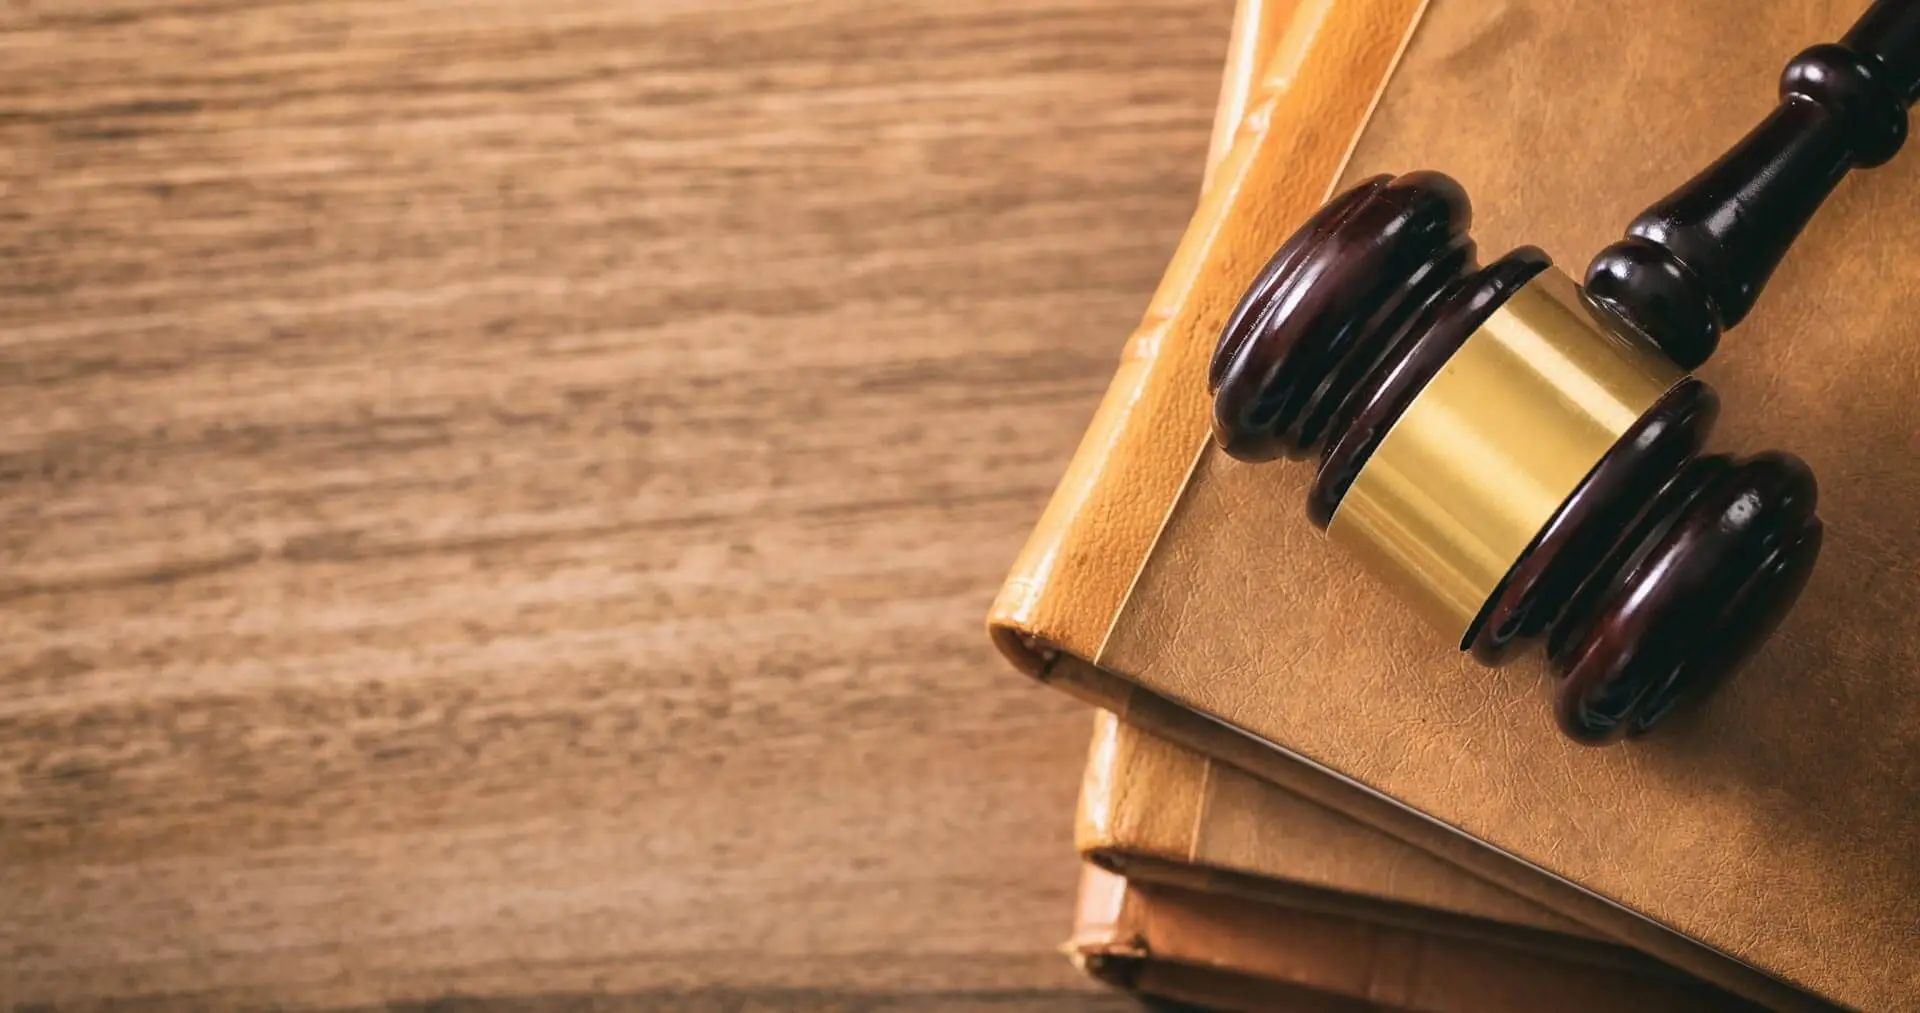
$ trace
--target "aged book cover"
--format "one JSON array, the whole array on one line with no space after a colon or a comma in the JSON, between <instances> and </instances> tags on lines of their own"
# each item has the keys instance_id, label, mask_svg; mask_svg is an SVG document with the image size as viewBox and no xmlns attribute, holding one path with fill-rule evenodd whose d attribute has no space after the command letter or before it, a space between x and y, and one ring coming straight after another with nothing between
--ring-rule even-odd
<instances>
[{"instance_id":1,"label":"aged book cover","mask_svg":"<svg viewBox=\"0 0 1920 1013\"><path fill-rule=\"evenodd\" d=\"M1135 880L1239 894L1268 902L1410 924L1437 931L1497 937L1516 946L1539 945L1566 951L1592 950L1602 961L1619 963L1626 951L1580 924L1318 803L1284 790L1230 765L1098 711L1075 818L1076 848L1088 862Z\"/></svg>"},{"instance_id":2,"label":"aged book cover","mask_svg":"<svg viewBox=\"0 0 1920 1013\"><path fill-rule=\"evenodd\" d=\"M1657 967L1600 963L1353 916L1273 904L1126 878L1088 865L1083 872L1073 930L1065 950L1090 975L1124 989L1219 1010L1261 1013L1277 1009L1334 1013L1389 1011L1396 1013L1534 1013L1545 1008L1570 1013L1614 1013L1625 1008L1646 1013L1758 1010L1747 1002Z\"/></svg>"}]
</instances>

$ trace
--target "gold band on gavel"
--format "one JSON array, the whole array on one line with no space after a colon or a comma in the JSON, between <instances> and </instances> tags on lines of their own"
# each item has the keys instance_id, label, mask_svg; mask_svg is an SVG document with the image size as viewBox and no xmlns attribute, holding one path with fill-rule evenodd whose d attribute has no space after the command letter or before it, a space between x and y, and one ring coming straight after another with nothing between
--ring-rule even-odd
<instances>
[{"instance_id":1,"label":"gold band on gavel","mask_svg":"<svg viewBox=\"0 0 1920 1013\"><path fill-rule=\"evenodd\" d=\"M1391 428L1353 482L1330 522L1329 533L1447 632L1462 637L1512 568L1554 514L1622 435L1686 374L1648 342L1601 327L1586 310L1574 282L1550 266L1519 290L1464 342Z\"/></svg>"}]
</instances>

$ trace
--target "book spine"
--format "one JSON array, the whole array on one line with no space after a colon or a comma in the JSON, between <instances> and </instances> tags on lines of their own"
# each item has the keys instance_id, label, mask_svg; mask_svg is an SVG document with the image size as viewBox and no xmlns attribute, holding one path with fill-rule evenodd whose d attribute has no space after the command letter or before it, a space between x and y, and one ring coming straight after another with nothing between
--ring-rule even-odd
<instances>
[{"instance_id":1,"label":"book spine","mask_svg":"<svg viewBox=\"0 0 1920 1013\"><path fill-rule=\"evenodd\" d=\"M1060 484L997 597L987 620L991 639L1017 668L1043 678L1062 654L1094 660L1180 488L1208 423L1204 369L1216 332L1231 308L1206 296L1225 286L1194 284L1208 272L1225 271L1251 278L1260 256L1233 243L1249 231L1223 228L1235 214L1256 206L1262 215L1290 223L1304 218L1330 193L1424 5L1424 0L1296 0L1258 5L1256 39L1271 39L1272 51L1185 233ZM1223 88L1223 108L1234 106L1232 82Z\"/></svg>"},{"instance_id":2,"label":"book spine","mask_svg":"<svg viewBox=\"0 0 1920 1013\"><path fill-rule=\"evenodd\" d=\"M1299 5L1299 0L1239 0L1235 12L1214 120L1202 190L1210 189L1217 168L1230 149L1249 104L1253 100L1264 72Z\"/></svg>"},{"instance_id":3,"label":"book spine","mask_svg":"<svg viewBox=\"0 0 1920 1013\"><path fill-rule=\"evenodd\" d=\"M1196 859L1197 836L1206 808L1213 761L1205 755L1144 732L1109 711L1097 711L1076 813L1075 842L1077 851L1088 860L1118 873L1122 856L1151 858L1174 863L1187 863Z\"/></svg>"}]
</instances>

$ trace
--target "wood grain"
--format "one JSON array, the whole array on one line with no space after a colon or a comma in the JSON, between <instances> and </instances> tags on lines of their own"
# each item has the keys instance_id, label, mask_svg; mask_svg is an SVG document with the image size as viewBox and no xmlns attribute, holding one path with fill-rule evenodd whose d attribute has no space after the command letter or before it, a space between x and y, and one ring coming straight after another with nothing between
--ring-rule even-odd
<instances>
[{"instance_id":1,"label":"wood grain","mask_svg":"<svg viewBox=\"0 0 1920 1013\"><path fill-rule=\"evenodd\" d=\"M23 1008L353 1008L411 1001L442 1009L1116 1010L1056 956L1073 884L1068 819L1088 723L1081 710L1006 671L978 628L992 591L1057 477L1193 203L1230 10L1228 0L387 0L10 0L0 13L0 527L0 999Z\"/></svg>"}]
</instances>

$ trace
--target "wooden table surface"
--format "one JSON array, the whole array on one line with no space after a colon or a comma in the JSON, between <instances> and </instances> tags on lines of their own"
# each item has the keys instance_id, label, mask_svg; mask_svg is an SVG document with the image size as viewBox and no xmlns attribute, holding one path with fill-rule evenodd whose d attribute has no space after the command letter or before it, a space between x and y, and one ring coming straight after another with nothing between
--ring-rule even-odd
<instances>
[{"instance_id":1,"label":"wooden table surface","mask_svg":"<svg viewBox=\"0 0 1920 1013\"><path fill-rule=\"evenodd\" d=\"M1081 708L1016 676L992 655L979 625L993 591L1062 468L1192 206L1231 8L1229 0L12 0L0 6L0 1008L218 1009L1088 1011L1132 1008L1082 983L1059 955L1074 878L1069 820L1089 720Z\"/></svg>"}]
</instances>

